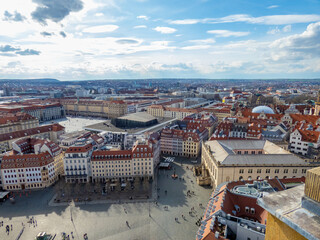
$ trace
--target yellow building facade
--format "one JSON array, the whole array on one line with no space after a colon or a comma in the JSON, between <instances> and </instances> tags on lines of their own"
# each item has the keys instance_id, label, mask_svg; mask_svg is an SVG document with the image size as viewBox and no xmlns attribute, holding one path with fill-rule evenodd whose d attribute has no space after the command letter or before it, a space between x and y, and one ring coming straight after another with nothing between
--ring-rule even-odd
<instances>
[{"instance_id":1,"label":"yellow building facade","mask_svg":"<svg viewBox=\"0 0 320 240\"><path fill-rule=\"evenodd\" d=\"M268 212L266 233L265 240L306 240L308 239L304 237L286 224L284 223L274 216Z\"/></svg>"}]
</instances>

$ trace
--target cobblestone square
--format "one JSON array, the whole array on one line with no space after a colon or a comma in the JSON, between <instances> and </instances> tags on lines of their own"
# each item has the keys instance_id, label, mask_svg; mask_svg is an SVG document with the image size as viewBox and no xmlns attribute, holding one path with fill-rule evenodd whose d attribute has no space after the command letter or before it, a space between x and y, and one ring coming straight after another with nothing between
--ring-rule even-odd
<instances>
[{"instance_id":1,"label":"cobblestone square","mask_svg":"<svg viewBox=\"0 0 320 240\"><path fill-rule=\"evenodd\" d=\"M61 232L71 235L72 231L75 239L83 239L83 236L86 232L89 240L137 239L142 240L146 239L162 240L173 239L180 240L195 239L195 235L198 228L195 223L203 214L204 209L200 205L205 206L212 189L198 186L191 170L192 165L190 159L183 159L172 163L172 170L159 170L157 182L158 180L157 194L159 198L156 202L150 200L136 201L129 203L78 204L73 202L67 206L48 206L48 202L52 199L55 193L54 187L46 189L42 191L33 191L27 196L17 196L16 204L12 204L8 201L4 203L0 206L0 222L4 221L4 226L0 228L0 239L7 240L15 240L22 229L24 224L25 227L20 239L32 240L41 230L57 236L53 239L61 239ZM6 234L5 225L12 225L13 229L8 235ZM175 172L181 179L172 179L171 175ZM32 216L37 224L29 224L28 221ZM195 207L195 212L190 215L191 207ZM186 195L188 190L194 193L190 196ZM178 218L177 222L174 218Z\"/></svg>"}]
</instances>

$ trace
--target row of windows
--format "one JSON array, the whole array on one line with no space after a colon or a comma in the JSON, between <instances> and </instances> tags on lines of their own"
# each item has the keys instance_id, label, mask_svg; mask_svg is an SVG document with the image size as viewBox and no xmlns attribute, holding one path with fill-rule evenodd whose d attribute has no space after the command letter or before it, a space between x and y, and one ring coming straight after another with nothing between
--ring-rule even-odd
<instances>
[{"instance_id":1,"label":"row of windows","mask_svg":"<svg viewBox=\"0 0 320 240\"><path fill-rule=\"evenodd\" d=\"M31 184L26 186L27 188L30 187L42 187L42 184ZM20 187L18 186L7 186L7 190L12 189L20 189Z\"/></svg>"},{"instance_id":2,"label":"row of windows","mask_svg":"<svg viewBox=\"0 0 320 240\"><path fill-rule=\"evenodd\" d=\"M37 178L35 179L27 179L27 182L41 182L41 178ZM9 182L9 184L12 183L16 183L19 181L15 180L8 180L4 181L8 184ZM25 181L25 179L21 179L20 182L24 183Z\"/></svg>"},{"instance_id":3,"label":"row of windows","mask_svg":"<svg viewBox=\"0 0 320 240\"><path fill-rule=\"evenodd\" d=\"M83 158L81 162L81 160L65 160L65 163L72 163L70 164L75 163L79 162L77 163L79 163L83 162L81 163L85 163L85 161Z\"/></svg>"},{"instance_id":4,"label":"row of windows","mask_svg":"<svg viewBox=\"0 0 320 240\"><path fill-rule=\"evenodd\" d=\"M239 169L239 173L241 174L244 173L244 169ZM280 169L276 169L275 168L274 173L279 173L280 171ZM253 173L253 169L248 169L248 173ZM270 173L271 171L270 169L266 169L265 171L266 173ZM288 169L283 169L283 173L288 173ZM257 169L257 173L261 173L262 171L261 169ZM297 173L297 169L293 169L293 173ZM302 169L302 173L306 173L306 169Z\"/></svg>"},{"instance_id":5,"label":"row of windows","mask_svg":"<svg viewBox=\"0 0 320 240\"><path fill-rule=\"evenodd\" d=\"M250 154L257 154L255 153L259 154L262 154L262 151L251 151ZM244 154L249 154L249 151L241 151L237 151L237 154L242 154L242 152L244 152Z\"/></svg>"},{"instance_id":6,"label":"row of windows","mask_svg":"<svg viewBox=\"0 0 320 240\"><path fill-rule=\"evenodd\" d=\"M40 168L26 168L25 171L40 171ZM16 170L14 169L10 169L12 170L4 170L4 173L9 173L16 172ZM17 172L23 172L23 170L22 169L18 169ZM51 166L50 164L49 166Z\"/></svg>"}]
</instances>

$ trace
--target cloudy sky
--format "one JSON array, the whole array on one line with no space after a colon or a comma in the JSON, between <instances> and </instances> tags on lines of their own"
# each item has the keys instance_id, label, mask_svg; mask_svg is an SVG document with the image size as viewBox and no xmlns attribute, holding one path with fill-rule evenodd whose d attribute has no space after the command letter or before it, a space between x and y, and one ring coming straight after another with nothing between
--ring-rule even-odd
<instances>
[{"instance_id":1,"label":"cloudy sky","mask_svg":"<svg viewBox=\"0 0 320 240\"><path fill-rule=\"evenodd\" d=\"M27 78L50 77L62 80L122 78L164 78L168 77L205 78L318 78L320 71L320 0L227 0L110 0L3 0L0 7L0 78Z\"/></svg>"}]
</instances>

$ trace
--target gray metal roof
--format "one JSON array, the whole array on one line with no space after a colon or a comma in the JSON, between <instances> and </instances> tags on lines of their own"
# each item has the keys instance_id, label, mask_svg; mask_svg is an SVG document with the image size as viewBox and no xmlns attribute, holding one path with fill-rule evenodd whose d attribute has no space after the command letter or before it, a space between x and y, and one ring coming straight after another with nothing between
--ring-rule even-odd
<instances>
[{"instance_id":1,"label":"gray metal roof","mask_svg":"<svg viewBox=\"0 0 320 240\"><path fill-rule=\"evenodd\" d=\"M133 121L146 122L153 120L154 120L158 119L153 116L147 113L143 112L137 112L135 113L129 114L116 118L119 119L125 119Z\"/></svg>"},{"instance_id":2,"label":"gray metal roof","mask_svg":"<svg viewBox=\"0 0 320 240\"><path fill-rule=\"evenodd\" d=\"M259 150L263 149L266 142L265 140L219 140L218 142L228 148L233 150L234 149L241 149L245 150L246 149L250 150L259 149Z\"/></svg>"},{"instance_id":3,"label":"gray metal roof","mask_svg":"<svg viewBox=\"0 0 320 240\"><path fill-rule=\"evenodd\" d=\"M308 163L292 154L261 154L255 155L248 154L244 155L230 155L225 158L222 162L221 164L224 165L292 165L290 164L297 165L309 165Z\"/></svg>"}]
</instances>

